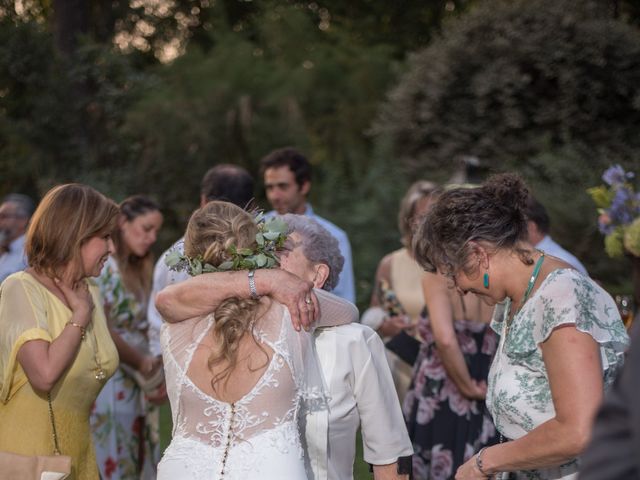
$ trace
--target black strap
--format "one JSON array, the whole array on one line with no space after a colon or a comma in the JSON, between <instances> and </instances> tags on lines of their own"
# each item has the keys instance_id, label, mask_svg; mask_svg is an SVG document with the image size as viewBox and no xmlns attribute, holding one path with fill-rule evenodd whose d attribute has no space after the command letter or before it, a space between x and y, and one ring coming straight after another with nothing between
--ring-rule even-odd
<instances>
[{"instance_id":1,"label":"black strap","mask_svg":"<svg viewBox=\"0 0 640 480\"><path fill-rule=\"evenodd\" d=\"M397 460L397 473L400 475L409 475L409 480L413 479L412 464L412 454L407 456L399 457ZM369 464L369 472L373 473L374 464Z\"/></svg>"},{"instance_id":2,"label":"black strap","mask_svg":"<svg viewBox=\"0 0 640 480\"><path fill-rule=\"evenodd\" d=\"M409 475L410 480L412 477L412 456L411 455L398 458L398 464L397 473L400 475Z\"/></svg>"}]
</instances>

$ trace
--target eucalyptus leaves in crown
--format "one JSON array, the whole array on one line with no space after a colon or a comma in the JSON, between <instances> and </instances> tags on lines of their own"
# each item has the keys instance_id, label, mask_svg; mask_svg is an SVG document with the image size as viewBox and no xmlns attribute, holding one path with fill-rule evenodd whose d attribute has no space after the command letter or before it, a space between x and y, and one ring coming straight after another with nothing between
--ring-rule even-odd
<instances>
[{"instance_id":1,"label":"eucalyptus leaves in crown","mask_svg":"<svg viewBox=\"0 0 640 480\"><path fill-rule=\"evenodd\" d=\"M238 248L233 244L227 251L232 258L216 266L204 262L201 256L193 258L187 256L177 248L169 252L165 258L165 263L172 271L186 271L189 275L194 276L204 273L240 270L252 270L264 268L273 268L279 265L279 261L276 252L283 248L287 237L288 225L280 218L265 219L263 212L257 215L255 220L258 228L256 235L256 243L254 248Z\"/></svg>"}]
</instances>

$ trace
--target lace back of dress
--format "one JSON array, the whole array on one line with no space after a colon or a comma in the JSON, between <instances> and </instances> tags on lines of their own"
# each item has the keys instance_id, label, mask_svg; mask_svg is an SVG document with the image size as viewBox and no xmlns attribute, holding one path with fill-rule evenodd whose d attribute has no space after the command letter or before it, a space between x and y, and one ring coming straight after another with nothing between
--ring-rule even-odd
<instances>
[{"instance_id":1,"label":"lace back of dress","mask_svg":"<svg viewBox=\"0 0 640 480\"><path fill-rule=\"evenodd\" d=\"M162 336L167 378L167 389L171 403L174 422L174 435L192 438L216 447L232 446L295 420L298 406L297 387L292 370L292 365L285 332L291 327L287 310L274 302L264 316L257 321L254 334L258 341L268 345L273 351L273 356L265 372L249 392L233 404L222 402L203 392L189 377L187 372L196 368L208 369L208 365L191 365L195 350L212 328L214 320L212 315L207 317L164 326Z\"/></svg>"}]
</instances>

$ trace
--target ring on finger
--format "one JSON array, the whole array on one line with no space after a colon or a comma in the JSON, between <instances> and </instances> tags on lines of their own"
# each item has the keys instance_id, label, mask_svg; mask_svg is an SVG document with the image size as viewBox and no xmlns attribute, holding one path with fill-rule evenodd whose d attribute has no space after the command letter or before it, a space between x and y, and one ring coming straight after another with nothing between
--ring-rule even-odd
<instances>
[{"instance_id":1,"label":"ring on finger","mask_svg":"<svg viewBox=\"0 0 640 480\"><path fill-rule=\"evenodd\" d=\"M308 298L304 298L306 299L304 300L307 305L313 304L312 303L312 302L311 298L307 297Z\"/></svg>"}]
</instances>

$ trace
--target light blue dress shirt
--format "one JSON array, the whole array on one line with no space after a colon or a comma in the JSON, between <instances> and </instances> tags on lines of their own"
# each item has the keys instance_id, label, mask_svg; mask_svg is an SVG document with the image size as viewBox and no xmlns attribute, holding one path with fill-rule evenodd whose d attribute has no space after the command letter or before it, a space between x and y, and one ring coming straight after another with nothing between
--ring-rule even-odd
<instances>
[{"instance_id":1,"label":"light blue dress shirt","mask_svg":"<svg viewBox=\"0 0 640 480\"><path fill-rule=\"evenodd\" d=\"M9 251L0 256L0 282L13 273L24 270L27 266L27 260L24 251L25 236L23 235L14 240L9 246Z\"/></svg>"},{"instance_id":2,"label":"light blue dress shirt","mask_svg":"<svg viewBox=\"0 0 640 480\"><path fill-rule=\"evenodd\" d=\"M548 234L534 247L550 255L556 257L564 261L585 275L588 276L587 270L577 258L554 241Z\"/></svg>"},{"instance_id":3,"label":"light blue dress shirt","mask_svg":"<svg viewBox=\"0 0 640 480\"><path fill-rule=\"evenodd\" d=\"M160 332L164 321L157 309L155 305L155 300L158 293L167 286L181 282L191 277L187 272L171 270L165 263L166 255L175 250L184 255L184 238L181 238L162 254L156 263L154 270L152 288L150 297L147 308L147 319L149 324L148 333L150 353L156 356L162 355L162 350L160 340Z\"/></svg>"}]
</instances>

